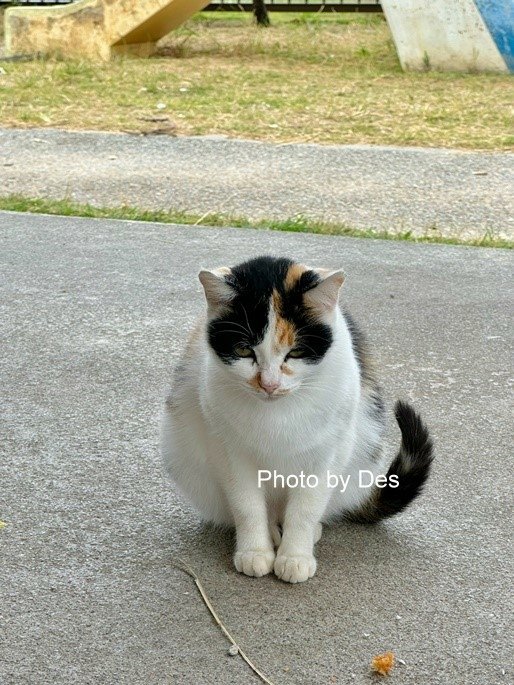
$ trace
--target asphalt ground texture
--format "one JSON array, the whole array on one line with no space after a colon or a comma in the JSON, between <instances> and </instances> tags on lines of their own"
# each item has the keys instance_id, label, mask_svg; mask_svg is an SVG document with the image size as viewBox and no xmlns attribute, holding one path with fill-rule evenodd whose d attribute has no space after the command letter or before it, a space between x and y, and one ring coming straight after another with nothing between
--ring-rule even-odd
<instances>
[{"instance_id":1,"label":"asphalt ground texture","mask_svg":"<svg viewBox=\"0 0 514 685\"><path fill-rule=\"evenodd\" d=\"M391 684L490 685L512 683L512 451L510 375L512 354L512 256L510 251L245 230L217 229L0 213L1 404L0 517L7 525L0 530L0 682L4 685L111 684L248 685L259 682L240 658L227 656L228 642L209 615L190 578L173 564L181 556L198 574L222 620L249 655L276 685L347 684L366 685L379 682L368 667L372 656L390 649L406 663L393 669ZM203 300L196 274L200 267L230 264L261 253L293 256L313 265L344 268L348 275L342 294L373 344L390 408L395 397L410 398L430 426L437 447L433 475L423 496L406 513L374 527L341 525L326 529L318 548L318 574L305 584L288 585L271 576L255 580L236 573L232 565L233 536L203 525L162 474L158 446L159 420L171 371ZM391 458L400 438L390 411L389 443Z\"/></svg>"},{"instance_id":2,"label":"asphalt ground texture","mask_svg":"<svg viewBox=\"0 0 514 685\"><path fill-rule=\"evenodd\" d=\"M298 216L345 225L355 228L458 238L480 238L487 233L493 236L514 239L514 214L511 207L514 194L514 155L507 153L475 153L450 150L360 146L326 146L311 144L278 144L205 137L196 138L85 132L67 132L44 129L20 130L0 129L0 196L18 192L26 196L71 200L103 207L126 205L155 210L181 210L200 215L211 213L250 218L288 220Z\"/></svg>"}]
</instances>

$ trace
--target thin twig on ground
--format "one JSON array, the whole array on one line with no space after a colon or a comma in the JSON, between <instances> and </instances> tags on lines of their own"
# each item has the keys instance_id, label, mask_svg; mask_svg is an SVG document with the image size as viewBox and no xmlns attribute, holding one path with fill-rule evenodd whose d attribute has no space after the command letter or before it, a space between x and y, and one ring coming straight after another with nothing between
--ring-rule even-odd
<instances>
[{"instance_id":1,"label":"thin twig on ground","mask_svg":"<svg viewBox=\"0 0 514 685\"><path fill-rule=\"evenodd\" d=\"M179 559L173 564L178 568L186 573L193 579L198 590L204 602L215 621L232 645L237 648L238 653L241 657L259 678L268 685L274 685L253 663L240 646L232 636L224 625L214 609L209 598L204 589L197 575L191 567L183 559Z\"/></svg>"}]
</instances>

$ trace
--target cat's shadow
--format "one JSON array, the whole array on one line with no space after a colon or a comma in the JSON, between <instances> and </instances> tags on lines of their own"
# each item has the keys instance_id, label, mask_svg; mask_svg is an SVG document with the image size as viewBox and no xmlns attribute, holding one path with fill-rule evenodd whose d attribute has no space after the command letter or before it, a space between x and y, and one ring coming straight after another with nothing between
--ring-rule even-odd
<instances>
[{"instance_id":1,"label":"cat's shadow","mask_svg":"<svg viewBox=\"0 0 514 685\"><path fill-rule=\"evenodd\" d=\"M419 561L419 547L412 545L408 535L397 528L391 528L388 523L381 522L371 525L354 524L344 522L324 526L322 539L316 546L316 555L323 566L336 566L340 569L349 568L355 569L359 567L366 568L373 564L387 567L391 563L409 563L409 559ZM198 522L197 526L189 527L181 539L176 550L177 556L201 567L207 565L224 573L234 570L232 558L235 546L235 534L233 529L220 528L208 523Z\"/></svg>"},{"instance_id":2,"label":"cat's shadow","mask_svg":"<svg viewBox=\"0 0 514 685\"><path fill-rule=\"evenodd\" d=\"M406 562L414 551L406 535L396 528L393 528L386 523L381 521L375 524L367 525L342 522L324 527L323 537L317 546L317 553L319 557L329 563L336 563L343 566L368 566L372 563L376 564L379 558L381 564L388 564L392 562ZM415 557L419 553L416 549Z\"/></svg>"}]
</instances>

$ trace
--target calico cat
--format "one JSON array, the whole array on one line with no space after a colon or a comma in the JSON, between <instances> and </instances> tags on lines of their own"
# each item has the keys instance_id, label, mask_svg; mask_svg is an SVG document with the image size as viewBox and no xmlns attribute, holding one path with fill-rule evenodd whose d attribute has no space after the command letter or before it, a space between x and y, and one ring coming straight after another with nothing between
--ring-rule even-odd
<instances>
[{"instance_id":1,"label":"calico cat","mask_svg":"<svg viewBox=\"0 0 514 685\"><path fill-rule=\"evenodd\" d=\"M432 457L432 444L422 420L408 404L399 401L394 409L402 437L400 450L388 469L384 464L382 446L385 423L385 410L365 340L352 318L338 304L344 272L311 268L286 258L258 257L231 268L225 267L199 273L207 302L207 313L195 328L176 371L171 393L167 400L162 432L162 453L168 474L207 521L236 528L235 569L250 576L262 576L272 571L281 579L293 583L305 581L317 571L313 545L321 538L322 523L340 519L371 523L400 512L419 494L429 474ZM297 477L310 475L315 487L290 487L266 474ZM343 474L347 488L328 486L327 474ZM361 487L360 472L380 478L372 487Z\"/></svg>"}]
</instances>

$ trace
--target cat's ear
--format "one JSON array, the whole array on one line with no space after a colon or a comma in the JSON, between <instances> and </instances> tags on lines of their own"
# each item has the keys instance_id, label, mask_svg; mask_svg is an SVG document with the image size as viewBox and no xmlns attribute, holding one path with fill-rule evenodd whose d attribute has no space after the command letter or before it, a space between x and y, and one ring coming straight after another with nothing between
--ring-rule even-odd
<instances>
[{"instance_id":1,"label":"cat's ear","mask_svg":"<svg viewBox=\"0 0 514 685\"><path fill-rule=\"evenodd\" d=\"M199 279L204 289L205 295L208 305L209 313L213 314L220 311L234 297L235 293L233 289L226 279L231 273L230 267L220 267L213 270L201 270L199 273Z\"/></svg>"},{"instance_id":2,"label":"cat's ear","mask_svg":"<svg viewBox=\"0 0 514 685\"><path fill-rule=\"evenodd\" d=\"M304 294L304 300L306 305L321 313L328 313L334 310L338 302L339 293L345 279L345 275L343 270L311 269L320 276L322 280Z\"/></svg>"}]
</instances>

